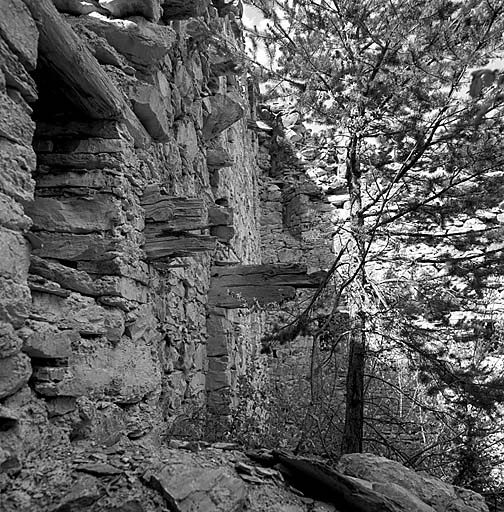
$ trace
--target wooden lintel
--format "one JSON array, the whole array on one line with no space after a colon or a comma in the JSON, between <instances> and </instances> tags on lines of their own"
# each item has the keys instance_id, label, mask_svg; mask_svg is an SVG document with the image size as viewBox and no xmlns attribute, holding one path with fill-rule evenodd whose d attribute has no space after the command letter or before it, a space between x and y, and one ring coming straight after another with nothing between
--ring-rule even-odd
<instances>
[{"instance_id":1,"label":"wooden lintel","mask_svg":"<svg viewBox=\"0 0 504 512\"><path fill-rule=\"evenodd\" d=\"M321 283L325 275L322 271L309 275L305 266L298 264L268 264L264 265L247 265L213 266L211 276L211 287L209 293L209 305L224 308L237 308L250 306L256 303L263 305L282 302L295 297L297 288L317 288Z\"/></svg>"},{"instance_id":2,"label":"wooden lintel","mask_svg":"<svg viewBox=\"0 0 504 512\"><path fill-rule=\"evenodd\" d=\"M92 119L114 119L123 120L134 139L137 146L145 147L150 142L150 137L132 111L121 93L80 38L76 34L64 18L59 14L51 0L24 0L36 22L39 32L39 56L44 65L58 77L62 84L62 89L72 104Z\"/></svg>"}]
</instances>

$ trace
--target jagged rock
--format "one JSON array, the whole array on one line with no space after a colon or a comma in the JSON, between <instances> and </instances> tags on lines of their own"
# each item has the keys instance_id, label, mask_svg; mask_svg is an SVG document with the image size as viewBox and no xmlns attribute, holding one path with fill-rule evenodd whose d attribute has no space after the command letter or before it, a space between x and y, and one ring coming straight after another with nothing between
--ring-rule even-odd
<instances>
[{"instance_id":1,"label":"jagged rock","mask_svg":"<svg viewBox=\"0 0 504 512\"><path fill-rule=\"evenodd\" d=\"M125 57L117 52L107 41L104 37L99 36L95 33L84 26L80 25L74 25L74 29L86 43L90 51L100 64L113 66L122 70L126 73L132 75L135 73L134 67L130 66Z\"/></svg>"},{"instance_id":2,"label":"jagged rock","mask_svg":"<svg viewBox=\"0 0 504 512\"><path fill-rule=\"evenodd\" d=\"M17 56L13 53L11 51L5 42L0 37L0 70L4 73L6 85L20 92L26 101L33 102L37 99L37 88L35 82L20 62Z\"/></svg>"},{"instance_id":3,"label":"jagged rock","mask_svg":"<svg viewBox=\"0 0 504 512\"><path fill-rule=\"evenodd\" d=\"M34 331L26 337L22 350L33 358L42 359L66 359L72 354L71 345L80 339L78 332L69 330L61 331L49 324L37 324Z\"/></svg>"},{"instance_id":4,"label":"jagged rock","mask_svg":"<svg viewBox=\"0 0 504 512\"><path fill-rule=\"evenodd\" d=\"M198 510L203 510L219 512L232 512L241 509L245 504L247 496L247 486L241 479L231 475L223 468L204 468L180 464L178 465L167 465L159 469L150 471L144 477L150 484L162 493L169 507L175 512L188 512Z\"/></svg>"},{"instance_id":5,"label":"jagged rock","mask_svg":"<svg viewBox=\"0 0 504 512\"><path fill-rule=\"evenodd\" d=\"M16 201L10 197L0 192L0 226L4 226L7 228L18 231L23 231L28 229L31 224L31 219L26 215L25 215L23 207Z\"/></svg>"},{"instance_id":6,"label":"jagged rock","mask_svg":"<svg viewBox=\"0 0 504 512\"><path fill-rule=\"evenodd\" d=\"M150 21L157 22L161 16L160 0L99 0L100 6L107 10L113 16L117 18L124 18L132 16L142 16Z\"/></svg>"},{"instance_id":7,"label":"jagged rock","mask_svg":"<svg viewBox=\"0 0 504 512\"><path fill-rule=\"evenodd\" d=\"M25 354L20 353L6 358L0 359L0 399L6 398L22 388L27 383L30 378L32 373L30 361L29 357Z\"/></svg>"},{"instance_id":8,"label":"jagged rock","mask_svg":"<svg viewBox=\"0 0 504 512\"><path fill-rule=\"evenodd\" d=\"M209 97L209 103L210 107L207 116L204 121L203 131L203 135L206 140L211 140L244 116L244 110L240 104L232 99L230 96L221 94L216 94Z\"/></svg>"},{"instance_id":9,"label":"jagged rock","mask_svg":"<svg viewBox=\"0 0 504 512\"><path fill-rule=\"evenodd\" d=\"M425 473L418 473L405 467L399 463L373 454L366 453L362 454L355 454L343 455L338 464L338 469L348 475L367 480L371 482L385 485L394 484L399 486L414 494L421 500L438 512L443 512L455 506L461 512L488 512L488 508L481 495L455 487ZM391 487L388 492L394 492Z\"/></svg>"},{"instance_id":10,"label":"jagged rock","mask_svg":"<svg viewBox=\"0 0 504 512\"><path fill-rule=\"evenodd\" d=\"M2 15L0 18L0 34L14 51L29 71L35 69L37 61L37 54L38 32L36 25L28 9L22 0L3 0L1 9Z\"/></svg>"},{"instance_id":11,"label":"jagged rock","mask_svg":"<svg viewBox=\"0 0 504 512\"><path fill-rule=\"evenodd\" d=\"M176 39L176 33L169 27L151 23L141 17L135 16L125 20L116 20L110 19L97 13L91 15L82 16L71 22L75 24L81 24L107 40L110 45L123 55L134 65L142 69L152 67L166 55L172 47Z\"/></svg>"},{"instance_id":12,"label":"jagged rock","mask_svg":"<svg viewBox=\"0 0 504 512\"><path fill-rule=\"evenodd\" d=\"M21 338L17 335L13 327L10 323L0 322L0 359L3 358L9 357L19 352L22 346L23 342Z\"/></svg>"},{"instance_id":13,"label":"jagged rock","mask_svg":"<svg viewBox=\"0 0 504 512\"><path fill-rule=\"evenodd\" d=\"M12 280L0 278L0 321L11 323L16 328L20 328L30 313L30 306L31 300L29 287L24 284L15 283Z\"/></svg>"},{"instance_id":14,"label":"jagged rock","mask_svg":"<svg viewBox=\"0 0 504 512\"><path fill-rule=\"evenodd\" d=\"M77 408L76 399L75 397L57 397L47 400L46 405L49 417L62 416L69 413L73 411Z\"/></svg>"},{"instance_id":15,"label":"jagged rock","mask_svg":"<svg viewBox=\"0 0 504 512\"><path fill-rule=\"evenodd\" d=\"M123 470L119 469L112 465L107 463L99 462L92 463L80 464L76 467L76 471L87 473L98 476L103 476L123 474Z\"/></svg>"},{"instance_id":16,"label":"jagged rock","mask_svg":"<svg viewBox=\"0 0 504 512\"><path fill-rule=\"evenodd\" d=\"M159 89L153 85L145 84L140 84L131 88L130 95L134 112L140 120L148 132L156 141L161 142L166 141L170 139L173 120L173 114L171 110L171 103L170 98L163 97Z\"/></svg>"},{"instance_id":17,"label":"jagged rock","mask_svg":"<svg viewBox=\"0 0 504 512\"><path fill-rule=\"evenodd\" d=\"M106 231L126 222L126 219L119 200L105 194L97 194L90 197L79 198L75 197L62 198L38 197L26 209L26 213L33 219L33 229L58 232L79 233L89 233Z\"/></svg>"},{"instance_id":18,"label":"jagged rock","mask_svg":"<svg viewBox=\"0 0 504 512\"><path fill-rule=\"evenodd\" d=\"M51 512L71 512L84 511L100 498L101 494L98 487L98 480L91 476L85 475L79 477L73 484L71 489L63 498L57 506L51 509Z\"/></svg>"},{"instance_id":19,"label":"jagged rock","mask_svg":"<svg viewBox=\"0 0 504 512\"><path fill-rule=\"evenodd\" d=\"M210 0L162 0L163 20L184 19L192 17L202 16L210 4Z\"/></svg>"},{"instance_id":20,"label":"jagged rock","mask_svg":"<svg viewBox=\"0 0 504 512\"><path fill-rule=\"evenodd\" d=\"M27 276L27 272L29 265L29 254L28 245L23 236L19 233L0 227L0 277L7 279L12 279L18 282L26 282Z\"/></svg>"},{"instance_id":21,"label":"jagged rock","mask_svg":"<svg viewBox=\"0 0 504 512\"><path fill-rule=\"evenodd\" d=\"M22 143L26 145L30 145L34 134L35 125L25 110L18 103L13 100L6 94L0 92L0 136L17 143Z\"/></svg>"},{"instance_id":22,"label":"jagged rock","mask_svg":"<svg viewBox=\"0 0 504 512\"><path fill-rule=\"evenodd\" d=\"M181 156L187 163L189 165L193 163L199 151L198 144L198 139L194 123L188 119L183 119L181 120L177 120L175 125L176 137Z\"/></svg>"},{"instance_id":23,"label":"jagged rock","mask_svg":"<svg viewBox=\"0 0 504 512\"><path fill-rule=\"evenodd\" d=\"M220 145L216 144L215 146L207 149L207 163L208 167L212 169L217 169L232 166L234 162L229 152Z\"/></svg>"}]
</instances>

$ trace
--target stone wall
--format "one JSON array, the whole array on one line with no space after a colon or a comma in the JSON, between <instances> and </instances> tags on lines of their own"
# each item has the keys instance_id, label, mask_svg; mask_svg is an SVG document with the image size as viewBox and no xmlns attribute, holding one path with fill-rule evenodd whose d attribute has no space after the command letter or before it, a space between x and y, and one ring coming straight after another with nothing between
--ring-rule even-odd
<instances>
[{"instance_id":1,"label":"stone wall","mask_svg":"<svg viewBox=\"0 0 504 512\"><path fill-rule=\"evenodd\" d=\"M159 440L175 421L205 409L223 429L238 401L241 375L258 381L264 376L250 371L262 363L261 344L270 303L298 300L305 288L317 288L323 275L309 272L326 267L330 259L331 239L309 230L329 213L329 205L295 165L287 180L270 169L269 154L277 149L278 134L257 117L257 87L245 71L239 10L206 0L133 2L128 0L92 2L53 0L8 0L0 27L1 111L0 252L0 387L2 438L6 440L0 461L6 469L19 467L23 451L53 431L70 440L88 439L108 445L120 438Z\"/></svg>"},{"instance_id":2,"label":"stone wall","mask_svg":"<svg viewBox=\"0 0 504 512\"><path fill-rule=\"evenodd\" d=\"M44 435L53 424L72 439L88 437L100 443L112 443L119 436L158 438L177 414L205 405L207 393L232 388L260 337L259 316L246 310L207 308L207 298L214 264L260 263L258 173L254 160L257 144L254 107L249 104L249 84L240 55L243 45L239 22L234 11L220 12L207 1L86 2L7 0L0 23L0 90L1 126L0 235L2 248L0 260L0 386L2 437L0 463L5 470L19 465L22 451L38 438L26 433L36 428ZM231 394L224 402L214 401L226 415ZM224 318L216 330L215 318Z\"/></svg>"}]
</instances>

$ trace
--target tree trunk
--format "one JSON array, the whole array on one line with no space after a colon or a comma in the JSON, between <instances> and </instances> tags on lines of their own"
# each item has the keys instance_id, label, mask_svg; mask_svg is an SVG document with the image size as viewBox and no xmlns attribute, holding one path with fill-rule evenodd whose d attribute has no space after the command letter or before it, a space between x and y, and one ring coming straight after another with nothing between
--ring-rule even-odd
<instances>
[{"instance_id":1,"label":"tree trunk","mask_svg":"<svg viewBox=\"0 0 504 512\"><path fill-rule=\"evenodd\" d=\"M365 358L366 347L365 340L365 316L362 311L360 317L353 318L351 327L348 368L346 383L346 402L344 430L341 449L343 454L348 453L358 453L362 452L363 429L364 417L364 382Z\"/></svg>"},{"instance_id":2,"label":"tree trunk","mask_svg":"<svg viewBox=\"0 0 504 512\"><path fill-rule=\"evenodd\" d=\"M351 260L356 261L355 267L350 272L354 272L353 279L353 284L350 288L349 295L350 332L348 368L346 383L346 395L345 422L341 449L343 453L351 453L362 452L364 416L364 380L366 344L366 317L363 307L363 301L362 292L366 283L364 225L364 220L362 212L361 174L358 156L358 150L360 142L358 135L353 135L348 150L346 166L348 187L351 206L350 213L351 235L353 243L349 247Z\"/></svg>"}]
</instances>

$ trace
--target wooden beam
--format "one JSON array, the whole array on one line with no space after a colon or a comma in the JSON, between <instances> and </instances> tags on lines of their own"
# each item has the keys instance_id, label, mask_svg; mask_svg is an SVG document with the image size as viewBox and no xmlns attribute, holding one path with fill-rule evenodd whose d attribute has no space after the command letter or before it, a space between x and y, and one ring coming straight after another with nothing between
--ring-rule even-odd
<instances>
[{"instance_id":1,"label":"wooden beam","mask_svg":"<svg viewBox=\"0 0 504 512\"><path fill-rule=\"evenodd\" d=\"M280 303L295 297L297 288L317 288L321 283L325 274L321 272L307 274L306 266L298 264L267 264L265 265L245 265L213 266L211 274L211 285L209 293L209 305L219 307L232 309L250 306L256 303L263 305L274 303Z\"/></svg>"},{"instance_id":2,"label":"wooden beam","mask_svg":"<svg viewBox=\"0 0 504 512\"><path fill-rule=\"evenodd\" d=\"M39 57L43 64L59 78L63 85L62 89L72 104L92 119L120 119L124 121L135 140L135 145L144 147L148 144L150 139L147 133L128 105L124 97L65 19L58 13L51 0L24 0L36 22L39 32Z\"/></svg>"}]
</instances>

